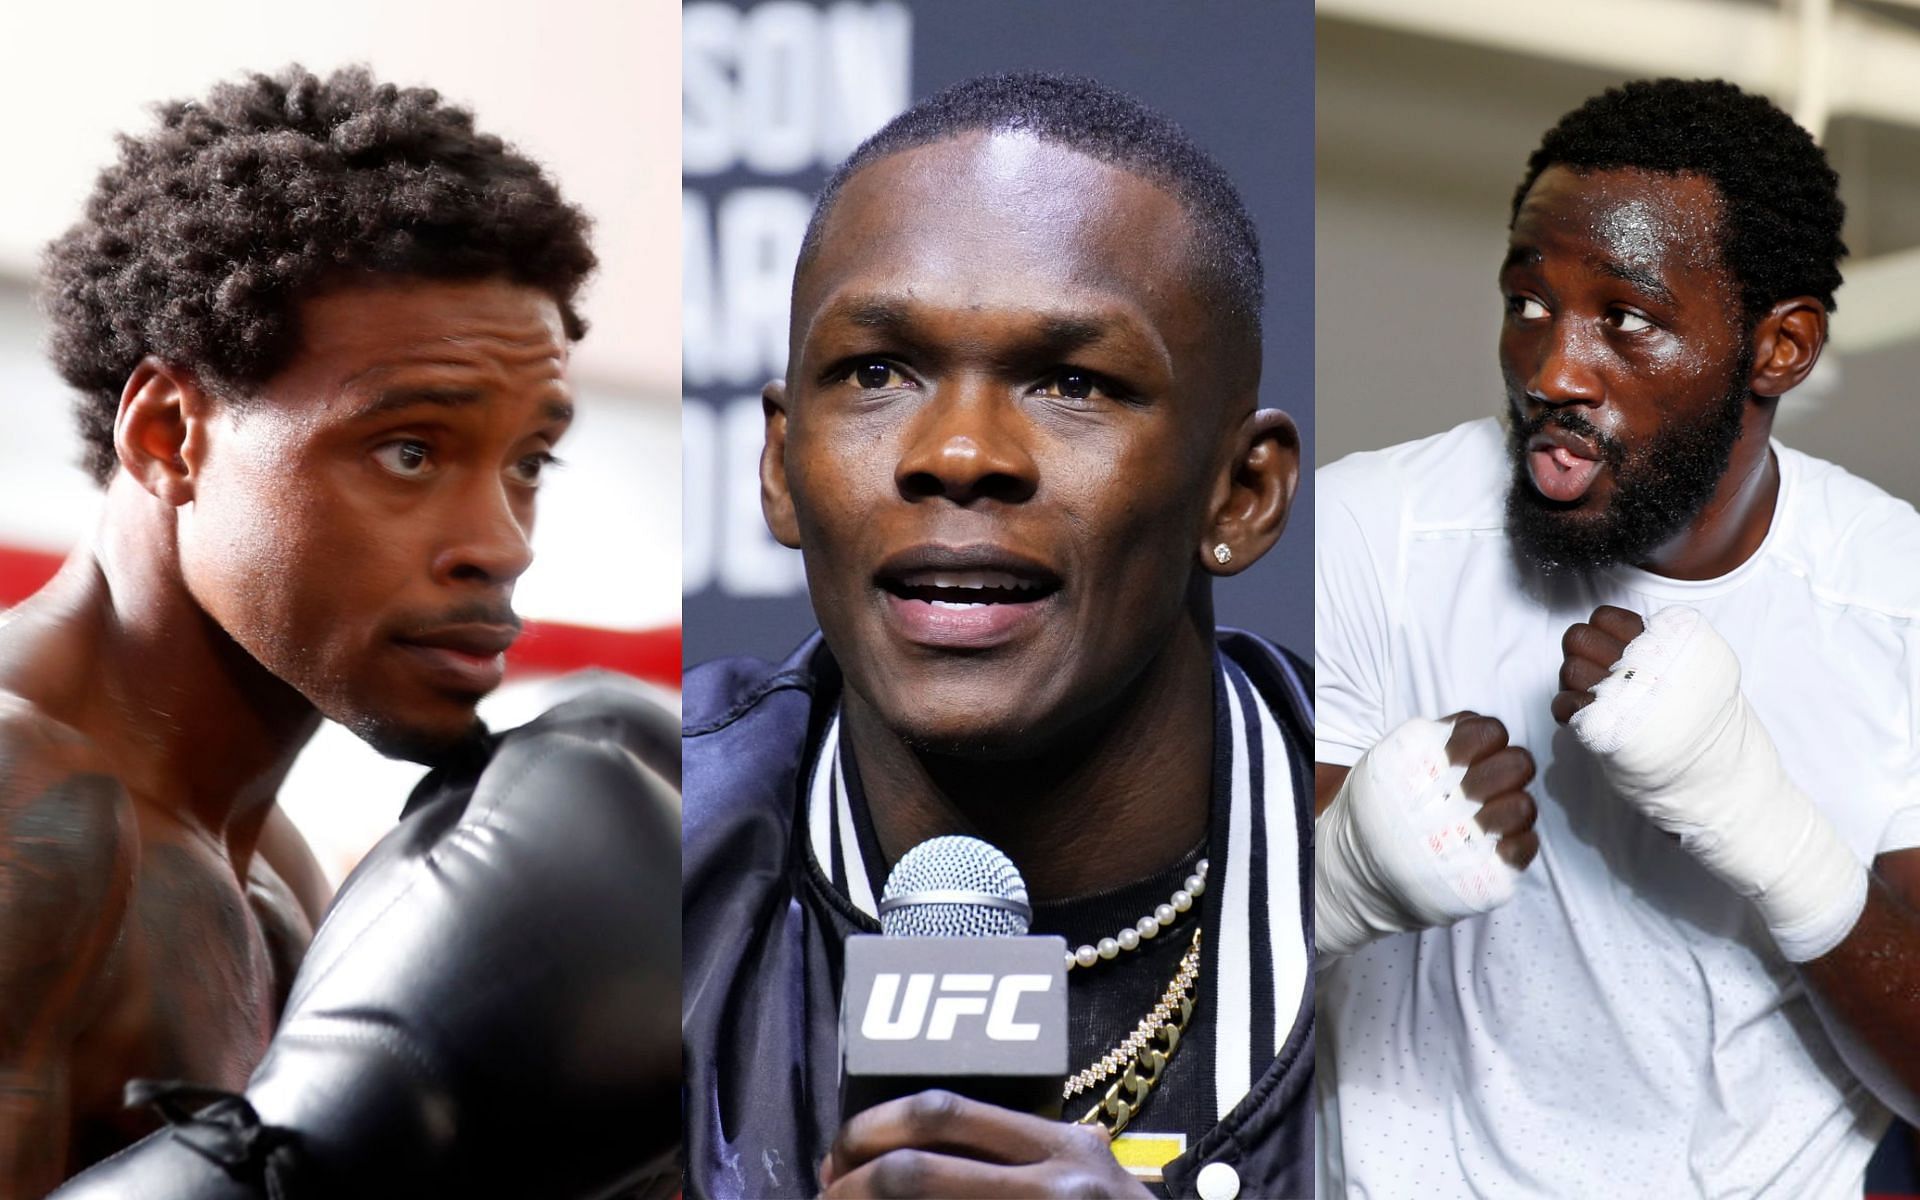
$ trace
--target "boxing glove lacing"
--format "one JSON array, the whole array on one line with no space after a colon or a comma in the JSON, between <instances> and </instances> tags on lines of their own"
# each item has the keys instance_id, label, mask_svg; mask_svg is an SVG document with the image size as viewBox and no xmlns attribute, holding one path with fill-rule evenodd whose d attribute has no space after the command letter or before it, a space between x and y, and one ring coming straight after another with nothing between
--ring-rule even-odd
<instances>
[{"instance_id":1,"label":"boxing glove lacing","mask_svg":"<svg viewBox=\"0 0 1920 1200\"><path fill-rule=\"evenodd\" d=\"M186 1082L138 1079L127 1082L123 1097L126 1108L152 1107L166 1123L173 1138L243 1183L263 1185L269 1200L292 1200L280 1168L287 1166L297 1135L290 1129L264 1124L250 1102L242 1095Z\"/></svg>"}]
</instances>

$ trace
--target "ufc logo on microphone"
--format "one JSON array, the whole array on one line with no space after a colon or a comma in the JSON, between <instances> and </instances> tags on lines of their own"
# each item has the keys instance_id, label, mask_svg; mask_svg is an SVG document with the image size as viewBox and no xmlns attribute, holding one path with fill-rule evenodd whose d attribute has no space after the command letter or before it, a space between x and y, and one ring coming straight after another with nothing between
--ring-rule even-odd
<instances>
[{"instance_id":1,"label":"ufc logo on microphone","mask_svg":"<svg viewBox=\"0 0 1920 1200\"><path fill-rule=\"evenodd\" d=\"M985 1016L985 1034L990 1039L1000 1041L1035 1041L1040 1037L1041 1025L1013 1019L1023 994L1050 992L1055 977L1044 974L1010 974L997 978L990 974L948 974L882 972L875 975L861 1024L862 1036L876 1041L905 1041L923 1037L931 1042L953 1040L957 1021L964 1016Z\"/></svg>"}]
</instances>

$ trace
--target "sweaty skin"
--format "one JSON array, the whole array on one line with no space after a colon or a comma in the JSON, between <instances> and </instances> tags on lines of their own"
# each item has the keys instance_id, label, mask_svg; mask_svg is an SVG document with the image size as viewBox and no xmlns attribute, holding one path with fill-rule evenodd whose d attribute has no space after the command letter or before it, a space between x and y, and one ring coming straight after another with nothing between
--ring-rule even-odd
<instances>
[{"instance_id":1,"label":"sweaty skin","mask_svg":"<svg viewBox=\"0 0 1920 1200\"><path fill-rule=\"evenodd\" d=\"M1498 349L1512 416L1576 412L1634 456L1672 426L1700 420L1719 404L1741 353L1739 289L1718 255L1720 199L1712 183L1699 176L1658 174L1637 169L1579 172L1555 165L1540 173L1516 215L1499 283L1507 306ZM1778 471L1767 445L1777 398L1810 372L1825 336L1826 312L1815 300L1805 297L1780 301L1754 325L1748 386L1756 398L1746 406L1730 465L1699 513L1639 567L1677 579L1713 578L1746 561L1765 538L1778 488ZM1602 463L1585 469L1578 503L1561 517L1572 523L1604 517L1620 483L1612 466ZM1316 803L1322 811L1337 791L1348 768L1316 763Z\"/></svg>"},{"instance_id":2,"label":"sweaty skin","mask_svg":"<svg viewBox=\"0 0 1920 1200\"><path fill-rule=\"evenodd\" d=\"M1546 405L1578 408L1631 444L1675 423L1698 419L1712 404L1717 380L1739 368L1740 287L1717 257L1719 194L1703 177L1624 170L1583 173L1551 167L1532 186L1515 221L1501 283L1510 303L1499 349L1510 402L1518 411ZM1766 537L1778 491L1778 469L1767 444L1779 396L1806 379L1825 344L1826 309L1813 297L1792 297L1775 302L1753 325L1747 383L1753 394L1729 467L1698 516L1640 567L1681 580L1719 577L1749 559ZM1920 849L1881 854L1873 863L1867 905L1851 934L1833 951L1801 968L1827 1019L1836 1019L1895 1074L1910 1097L1920 1097L1920 1058L1911 1051L1920 1023ZM1571 628L1554 717L1564 722L1582 702L1579 697L1615 660L1637 615L1615 612L1611 634L1600 618ZM1594 491L1604 503L1605 468Z\"/></svg>"},{"instance_id":3,"label":"sweaty skin","mask_svg":"<svg viewBox=\"0 0 1920 1200\"><path fill-rule=\"evenodd\" d=\"M534 488L571 411L563 374L568 344L554 303L542 293L502 282L395 281L321 294L300 305L302 345L286 368L248 397L216 399L185 369L148 359L127 383L117 427L120 462L95 536L72 555L56 578L0 624L0 1200L42 1195L68 1175L153 1129L157 1119L121 1108L122 1085L137 1076L240 1089L263 1052L330 888L274 796L322 714L342 720L387 751L427 758L456 746L475 730L474 703L498 680L499 652L512 637L511 587L528 562Z\"/></svg>"},{"instance_id":4,"label":"sweaty skin","mask_svg":"<svg viewBox=\"0 0 1920 1200\"><path fill-rule=\"evenodd\" d=\"M973 833L1008 852L1039 899L1082 895L1165 868L1204 836L1211 778L1213 629L1210 576L1243 570L1278 540L1297 478L1298 439L1284 414L1257 410L1258 349L1232 350L1189 263L1191 227L1179 199L1149 180L1029 135L969 133L878 159L847 181L796 280L788 376L767 388L762 500L774 535L802 551L820 627L846 677L845 720L878 832L889 859L936 834ZM823 1179L835 1194L1138 1194L1138 1186L1093 1139L1030 1116L928 1093L874 1109L847 1125ZM957 597L941 584L969 573L994 575L987 611L940 607ZM1229 567L1210 553L1222 541L1233 551Z\"/></svg>"},{"instance_id":5,"label":"sweaty skin","mask_svg":"<svg viewBox=\"0 0 1920 1200\"><path fill-rule=\"evenodd\" d=\"M1552 166L1535 180L1515 220L1499 281L1508 306L1498 349L1511 413L1516 419L1561 411L1576 413L1620 443L1630 458L1679 425L1704 420L1720 402L1730 378L1750 390L1728 466L1699 511L1635 566L1675 579L1711 579L1725 574L1749 559L1766 538L1778 492L1778 468L1767 445L1778 397L1806 379L1825 344L1828 314L1815 297L1782 298L1753 321L1743 381L1740 288L1718 254L1720 197L1705 178L1628 169L1581 172ZM1847 939L1826 955L1801 967L1823 1018L1868 1047L1874 1060L1862 1073L1889 1069L1909 1096L1920 1097L1920 1060L1911 1051L1920 1022L1920 849L1880 855L1874 862L1866 907ZM1553 715L1563 723L1584 703L1640 626L1640 616L1605 607L1569 630ZM1583 471L1563 518L1571 523L1604 518L1621 482L1605 463ZM1321 806L1331 799L1347 769L1316 764L1316 795ZM1557 465L1535 459L1527 467L1536 481Z\"/></svg>"},{"instance_id":6,"label":"sweaty skin","mask_svg":"<svg viewBox=\"0 0 1920 1200\"><path fill-rule=\"evenodd\" d=\"M939 832L975 831L1020 860L1037 897L1064 896L1162 868L1203 836L1210 757L1212 624L1209 578L1251 564L1277 538L1298 467L1292 425L1277 411L1255 412L1255 384L1224 351L1184 258L1190 231L1178 200L1147 180L1029 136L971 134L881 158L846 183L796 287L788 379L769 386L763 480L769 524L782 542L802 548L820 624L848 679L847 717L862 772L889 798L875 818L890 857ZM948 626L905 585L968 569L1001 572L1036 586L1035 598L998 606L1003 623L984 629ZM1234 544L1233 566L1219 567L1208 552L1220 540Z\"/></svg>"},{"instance_id":7,"label":"sweaty skin","mask_svg":"<svg viewBox=\"0 0 1920 1200\"><path fill-rule=\"evenodd\" d=\"M1752 333L1753 363L1746 380L1736 380L1742 343L1738 285L1718 256L1719 196L1709 180L1629 169L1580 173L1551 166L1534 182L1515 217L1499 282L1507 305L1498 350L1510 414L1516 418L1575 416L1618 444L1630 467L1656 468L1664 436L1710 419L1722 406L1730 380L1751 388L1729 463L1698 512L1636 565L1671 578L1704 579L1722 575L1750 557L1765 537L1778 488L1778 469L1767 446L1777 397L1810 370L1825 331L1825 310L1808 298L1783 302L1763 317ZM1568 527L1605 519L1626 483L1615 466L1575 463L1580 492L1557 520ZM1529 454L1529 486L1551 485L1557 470L1543 447Z\"/></svg>"}]
</instances>

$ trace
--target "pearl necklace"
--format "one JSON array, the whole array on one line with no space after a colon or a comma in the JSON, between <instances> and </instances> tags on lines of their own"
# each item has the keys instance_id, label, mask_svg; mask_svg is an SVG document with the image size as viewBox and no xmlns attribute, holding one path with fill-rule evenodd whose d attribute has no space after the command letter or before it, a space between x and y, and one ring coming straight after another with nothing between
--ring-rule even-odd
<instances>
[{"instance_id":1,"label":"pearl necklace","mask_svg":"<svg viewBox=\"0 0 1920 1200\"><path fill-rule=\"evenodd\" d=\"M1152 914L1143 917L1132 926L1121 928L1115 936L1101 938L1097 944L1084 944L1066 955L1066 969L1094 967L1099 961L1116 958L1121 952L1136 950L1143 939L1153 939L1165 927L1170 926L1180 914L1190 910L1194 901L1204 893L1209 864L1203 857L1197 864L1196 873L1187 877L1182 888L1174 892L1167 903L1159 904Z\"/></svg>"}]
</instances>

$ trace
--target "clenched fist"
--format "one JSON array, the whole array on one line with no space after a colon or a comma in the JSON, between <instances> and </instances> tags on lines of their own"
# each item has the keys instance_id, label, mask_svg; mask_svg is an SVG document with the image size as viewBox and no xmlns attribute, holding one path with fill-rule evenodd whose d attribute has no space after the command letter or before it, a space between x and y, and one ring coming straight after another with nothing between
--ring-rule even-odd
<instances>
[{"instance_id":1,"label":"clenched fist","mask_svg":"<svg viewBox=\"0 0 1920 1200\"><path fill-rule=\"evenodd\" d=\"M1567 724L1575 714L1594 700L1592 689L1608 677L1613 666L1621 661L1628 645L1645 632L1645 624L1640 616L1628 610L1612 606L1602 606L1595 609L1588 621L1571 626L1561 640L1564 659L1559 676L1559 692L1552 701L1551 710L1556 722Z\"/></svg>"},{"instance_id":2,"label":"clenched fist","mask_svg":"<svg viewBox=\"0 0 1920 1200\"><path fill-rule=\"evenodd\" d=\"M1083 1197L1144 1198L1152 1195L1115 1160L1106 1131L1094 1126L1063 1123L935 1090L898 1099L858 1113L843 1125L820 1169L824 1197Z\"/></svg>"},{"instance_id":3,"label":"clenched fist","mask_svg":"<svg viewBox=\"0 0 1920 1200\"><path fill-rule=\"evenodd\" d=\"M1343 955L1382 935L1444 925L1492 909L1510 898L1518 875L1537 853L1536 808L1526 789L1536 769L1529 752L1509 745L1506 727L1495 718L1463 712L1443 721L1416 719L1397 728L1356 762L1316 824L1315 861L1316 945L1321 954Z\"/></svg>"},{"instance_id":4,"label":"clenched fist","mask_svg":"<svg viewBox=\"0 0 1920 1200\"><path fill-rule=\"evenodd\" d=\"M1620 608L1603 607L1569 629L1562 643L1566 655L1552 711L1595 757L1615 794L1671 835L1710 872L1755 904L1782 952L1791 961L1809 961L1825 954L1845 937L1866 904L1867 868L1783 768L1769 733L1742 694L1737 654L1696 609L1670 605L1645 620Z\"/></svg>"}]
</instances>

